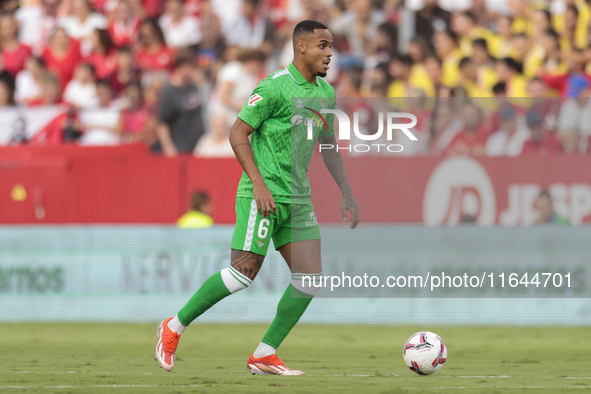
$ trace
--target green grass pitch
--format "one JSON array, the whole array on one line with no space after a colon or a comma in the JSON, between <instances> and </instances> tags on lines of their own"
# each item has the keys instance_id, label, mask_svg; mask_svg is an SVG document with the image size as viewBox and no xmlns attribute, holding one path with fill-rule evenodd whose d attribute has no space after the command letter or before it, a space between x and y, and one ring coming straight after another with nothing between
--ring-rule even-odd
<instances>
[{"instance_id":1,"label":"green grass pitch","mask_svg":"<svg viewBox=\"0 0 591 394\"><path fill-rule=\"evenodd\" d=\"M591 343L587 327L457 327L298 325L281 347L279 354L291 368L304 370L307 374L301 377L279 376L250 376L246 369L246 361L265 331L265 325L191 325L181 339L174 371L169 373L159 368L154 356L157 324L79 324L54 323L50 324L0 324L0 393L314 393L558 393L591 391ZM402 347L408 337L420 329L433 331L442 336L448 347L448 362L437 375L419 376L410 371L402 360Z\"/></svg>"}]
</instances>

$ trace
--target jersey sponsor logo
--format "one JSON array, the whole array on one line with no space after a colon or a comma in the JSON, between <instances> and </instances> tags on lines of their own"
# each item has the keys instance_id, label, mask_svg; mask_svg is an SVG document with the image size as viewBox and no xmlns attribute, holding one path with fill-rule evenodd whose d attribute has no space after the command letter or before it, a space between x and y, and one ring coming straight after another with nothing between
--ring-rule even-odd
<instances>
[{"instance_id":1,"label":"jersey sponsor logo","mask_svg":"<svg viewBox=\"0 0 591 394\"><path fill-rule=\"evenodd\" d=\"M328 131L328 127L326 122L323 116L318 112L308 107L303 107L306 109L314 113L311 115L316 121L319 127L322 127L322 124L323 124L327 131ZM322 120L322 123L321 125L320 120ZM308 139L311 139L309 136ZM319 117L320 119L316 118ZM316 116L313 115L315 114Z\"/></svg>"},{"instance_id":2,"label":"jersey sponsor logo","mask_svg":"<svg viewBox=\"0 0 591 394\"><path fill-rule=\"evenodd\" d=\"M294 125L298 125L303 123L304 119L302 115L295 114L297 115L292 116L291 120L291 124Z\"/></svg>"},{"instance_id":3,"label":"jersey sponsor logo","mask_svg":"<svg viewBox=\"0 0 591 394\"><path fill-rule=\"evenodd\" d=\"M318 225L317 219L313 210L306 218L305 225L307 226L311 226Z\"/></svg>"},{"instance_id":4,"label":"jersey sponsor logo","mask_svg":"<svg viewBox=\"0 0 591 394\"><path fill-rule=\"evenodd\" d=\"M249 99L248 104L249 106L253 106L259 101L263 100L263 96L262 98L259 94L255 93Z\"/></svg>"}]
</instances>

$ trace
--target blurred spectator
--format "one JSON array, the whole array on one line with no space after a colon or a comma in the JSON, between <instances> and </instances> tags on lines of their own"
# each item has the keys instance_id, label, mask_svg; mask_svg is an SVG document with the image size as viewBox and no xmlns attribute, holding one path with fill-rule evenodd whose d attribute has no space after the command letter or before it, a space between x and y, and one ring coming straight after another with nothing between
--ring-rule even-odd
<instances>
[{"instance_id":1,"label":"blurred spectator","mask_svg":"<svg viewBox=\"0 0 591 394\"><path fill-rule=\"evenodd\" d=\"M58 77L60 84L64 87L72 78L74 71L78 64L82 59L78 45L72 40L68 36L64 28L59 27L54 30L50 37L49 47L45 48L41 56L49 70L55 72Z\"/></svg>"},{"instance_id":2,"label":"blurred spectator","mask_svg":"<svg viewBox=\"0 0 591 394\"><path fill-rule=\"evenodd\" d=\"M186 14L184 10L184 2L181 0L166 0L165 7L166 12L160 17L159 22L161 28L164 34L165 40L167 45L172 48L180 48L198 44L201 40L199 25L199 21L194 16Z\"/></svg>"},{"instance_id":3,"label":"blurred spectator","mask_svg":"<svg viewBox=\"0 0 591 394\"><path fill-rule=\"evenodd\" d=\"M459 80L459 71L458 67L460 61L463 56L458 46L458 42L457 35L452 30L436 31L434 37L434 44L437 55L442 61L442 84L451 88L456 86Z\"/></svg>"},{"instance_id":4,"label":"blurred spectator","mask_svg":"<svg viewBox=\"0 0 591 394\"><path fill-rule=\"evenodd\" d=\"M544 54L541 65L544 71L551 74L562 73L566 72L566 66L562 60L562 53L560 39L558 33L551 29L545 30L545 32L541 40L541 45Z\"/></svg>"},{"instance_id":5,"label":"blurred spectator","mask_svg":"<svg viewBox=\"0 0 591 394\"><path fill-rule=\"evenodd\" d=\"M59 23L65 29L68 36L80 41L80 46L81 52L84 56L88 56L91 51L91 35L95 29L106 29L108 25L108 21L106 17L100 13L94 12L88 0L73 0L73 14L64 16Z\"/></svg>"},{"instance_id":6,"label":"blurred spectator","mask_svg":"<svg viewBox=\"0 0 591 394\"><path fill-rule=\"evenodd\" d=\"M452 15L451 13L441 8L439 4L438 0L423 0L423 8L416 13L416 18L415 23L416 35L427 42L431 42L431 40L434 35L435 31L443 31L450 28Z\"/></svg>"},{"instance_id":7,"label":"blurred spectator","mask_svg":"<svg viewBox=\"0 0 591 394\"><path fill-rule=\"evenodd\" d=\"M136 44L138 31L141 21L134 13L133 9L130 5L128 0L119 0L115 13L115 17L110 23L107 29L112 40L115 46L119 47L124 46L130 46Z\"/></svg>"},{"instance_id":8,"label":"blurred spectator","mask_svg":"<svg viewBox=\"0 0 591 394\"><path fill-rule=\"evenodd\" d=\"M552 198L549 192L544 189L538 196L535 201L534 204L537 215L535 221L536 224L550 223L557 224L563 224L561 225L569 224L568 220L564 217L557 214L554 210Z\"/></svg>"},{"instance_id":9,"label":"blurred spectator","mask_svg":"<svg viewBox=\"0 0 591 394\"><path fill-rule=\"evenodd\" d=\"M528 82L527 89L529 96L530 96L528 110L537 112L541 115L543 122L543 127L553 130L555 130L557 125L557 121L561 103L561 100L549 97L548 88L541 78L535 77Z\"/></svg>"},{"instance_id":10,"label":"blurred spectator","mask_svg":"<svg viewBox=\"0 0 591 394\"><path fill-rule=\"evenodd\" d=\"M566 67L566 71L562 73L550 73L546 72L542 73L541 78L549 89L555 89L561 97L578 97L584 89L589 88L590 84L589 76L585 73L584 69L583 52L577 49L573 49L569 55Z\"/></svg>"},{"instance_id":11,"label":"blurred spectator","mask_svg":"<svg viewBox=\"0 0 591 394\"><path fill-rule=\"evenodd\" d=\"M531 38L524 33L515 34L512 41L512 50L511 55L505 57L512 58L523 66L523 74L529 78L537 74L541 68L545 54L543 46L538 44L533 45Z\"/></svg>"},{"instance_id":12,"label":"blurred spectator","mask_svg":"<svg viewBox=\"0 0 591 394\"><path fill-rule=\"evenodd\" d=\"M378 25L374 40L370 43L373 45L372 54L366 58L365 65L366 69L372 68L382 62L388 62L391 58L397 54L398 40L398 31L397 27L387 22ZM412 58L414 63L420 67L426 53L426 44L420 38L414 38L409 44L408 53Z\"/></svg>"},{"instance_id":13,"label":"blurred spectator","mask_svg":"<svg viewBox=\"0 0 591 394\"><path fill-rule=\"evenodd\" d=\"M561 142L549 131L544 129L542 114L534 110L528 112L526 115L526 124L529 129L530 135L529 139L524 142L522 149L521 154L536 154L540 156L545 156L551 153L562 153L563 151Z\"/></svg>"},{"instance_id":14,"label":"blurred spectator","mask_svg":"<svg viewBox=\"0 0 591 394\"><path fill-rule=\"evenodd\" d=\"M508 5L513 18L512 28L514 33L524 33L531 34L533 29L532 18L532 12L530 4L528 0L513 0L508 2Z\"/></svg>"},{"instance_id":15,"label":"blurred spectator","mask_svg":"<svg viewBox=\"0 0 591 394\"><path fill-rule=\"evenodd\" d=\"M40 95L36 98L31 99L28 103L28 105L33 107L38 106L48 106L62 104L61 95L61 89L60 85L59 80L56 74L52 72L46 72L41 79L40 86Z\"/></svg>"},{"instance_id":16,"label":"blurred spectator","mask_svg":"<svg viewBox=\"0 0 591 394\"><path fill-rule=\"evenodd\" d=\"M569 98L564 101L561 106L558 117L557 132L557 137L559 137L563 144L564 151L569 154L582 153L586 150L586 138L591 135L591 101L589 98L589 89L581 92L580 97Z\"/></svg>"},{"instance_id":17,"label":"blurred spectator","mask_svg":"<svg viewBox=\"0 0 591 394\"><path fill-rule=\"evenodd\" d=\"M164 0L141 0L141 2L137 2L141 9L145 12L146 16L152 18L156 18L161 15L163 10Z\"/></svg>"},{"instance_id":18,"label":"blurred spectator","mask_svg":"<svg viewBox=\"0 0 591 394\"><path fill-rule=\"evenodd\" d=\"M212 210L210 197L205 191L197 191L192 195L190 203L190 208L188 212L178 219L177 226L184 229L195 229L208 228L214 225L213 219L210 215Z\"/></svg>"},{"instance_id":19,"label":"blurred spectator","mask_svg":"<svg viewBox=\"0 0 591 394\"><path fill-rule=\"evenodd\" d=\"M134 66L134 57L131 48L124 46L117 49L116 58L116 65L114 73L111 75L110 82L116 95L118 95L123 92L128 84L132 82L136 82L140 80L140 70Z\"/></svg>"},{"instance_id":20,"label":"blurred spectator","mask_svg":"<svg viewBox=\"0 0 591 394\"><path fill-rule=\"evenodd\" d=\"M32 54L31 48L21 43L18 38L18 22L14 16L10 15L4 15L0 17L0 46L2 51L3 65L3 69L11 73L14 78L24 67L25 62Z\"/></svg>"},{"instance_id":21,"label":"blurred spectator","mask_svg":"<svg viewBox=\"0 0 591 394\"><path fill-rule=\"evenodd\" d=\"M383 62L378 64L374 67L366 71L363 76L362 87L361 85L360 91L363 96L370 97L374 97L370 92L379 86L383 87L382 93L378 96L385 96L391 80L389 73L389 63Z\"/></svg>"},{"instance_id":22,"label":"blurred spectator","mask_svg":"<svg viewBox=\"0 0 591 394\"><path fill-rule=\"evenodd\" d=\"M451 27L458 37L458 42L459 48L464 56L471 56L473 48L473 41L477 39L484 39L485 41L492 40L492 32L484 28L477 25L476 17L472 12L467 10L453 15L452 18L452 23Z\"/></svg>"},{"instance_id":23,"label":"blurred spectator","mask_svg":"<svg viewBox=\"0 0 591 394\"><path fill-rule=\"evenodd\" d=\"M297 20L313 20L328 25L330 18L330 13L325 4L322 2L311 0L300 0L301 6L302 8L301 15L298 15Z\"/></svg>"},{"instance_id":24,"label":"blurred spectator","mask_svg":"<svg viewBox=\"0 0 591 394\"><path fill-rule=\"evenodd\" d=\"M495 62L488 49L489 48L486 40L482 39L475 39L472 44L473 50L471 59L476 67L477 71L477 77L476 84L482 91L483 97L490 97L492 92L492 87L497 81L494 69Z\"/></svg>"},{"instance_id":25,"label":"blurred spectator","mask_svg":"<svg viewBox=\"0 0 591 394\"><path fill-rule=\"evenodd\" d=\"M488 137L485 148L487 156L519 156L522 150L523 144L529 137L529 132L521 120L517 116L515 109L511 106L507 105L502 107L499 112L499 116L501 125L501 129L493 133Z\"/></svg>"},{"instance_id":26,"label":"blurred spectator","mask_svg":"<svg viewBox=\"0 0 591 394\"><path fill-rule=\"evenodd\" d=\"M12 75L6 71L0 71L0 107L12 106L16 105L14 97L15 91L15 81Z\"/></svg>"},{"instance_id":27,"label":"blurred spectator","mask_svg":"<svg viewBox=\"0 0 591 394\"><path fill-rule=\"evenodd\" d=\"M481 109L472 103L468 102L461 109L461 118L464 125L463 129L454 136L446 150L447 155L460 155L464 154L481 155L485 153L485 148L486 138L488 134L486 127L483 123L483 117L481 113Z\"/></svg>"},{"instance_id":28,"label":"blurred spectator","mask_svg":"<svg viewBox=\"0 0 591 394\"><path fill-rule=\"evenodd\" d=\"M408 55L412 58L413 62L411 73L411 78L417 79L420 78L428 78L428 75L425 69L424 64L425 57L431 52L426 43L419 38L414 38L409 42L408 47ZM396 52L392 52L388 57L392 57ZM383 24L379 26L383 26Z\"/></svg>"},{"instance_id":29,"label":"blurred spectator","mask_svg":"<svg viewBox=\"0 0 591 394\"><path fill-rule=\"evenodd\" d=\"M460 60L459 67L460 74L459 83L467 92L467 96L475 98L490 97L490 91L486 87L486 81L479 79L479 70L470 57L465 57Z\"/></svg>"},{"instance_id":30,"label":"blurred spectator","mask_svg":"<svg viewBox=\"0 0 591 394\"><path fill-rule=\"evenodd\" d=\"M84 60L93 66L95 71L95 75L97 79L109 79L115 70L117 65L117 61L115 49L109 33L103 29L95 29L92 33L90 38L91 44L91 54Z\"/></svg>"},{"instance_id":31,"label":"blurred spectator","mask_svg":"<svg viewBox=\"0 0 591 394\"><path fill-rule=\"evenodd\" d=\"M372 42L376 37L379 25L385 21L385 16L382 11L375 8L372 0L352 0L348 5L348 9L330 23L329 27L332 34L343 37L347 42L349 46L349 50L348 55L358 62L351 65L357 65L360 61L363 66L363 60L366 56L370 55L373 47Z\"/></svg>"},{"instance_id":32,"label":"blurred spectator","mask_svg":"<svg viewBox=\"0 0 591 394\"><path fill-rule=\"evenodd\" d=\"M510 99L507 93L506 84L502 82L499 82L494 85L492 89L494 97L494 102L490 103L485 100L482 104L491 104L494 109L490 117L490 131L493 132L501 129L502 128L500 116L500 110L505 107L511 107L518 115L522 115L526 112L520 104L527 104L523 98L521 100L514 98Z\"/></svg>"},{"instance_id":33,"label":"blurred spectator","mask_svg":"<svg viewBox=\"0 0 591 394\"><path fill-rule=\"evenodd\" d=\"M564 16L564 28L561 32L561 40L564 44L565 49L578 49L586 47L586 38L584 34L577 34L577 28L579 16L579 12L577 8L574 4L568 4L565 11Z\"/></svg>"},{"instance_id":34,"label":"blurred spectator","mask_svg":"<svg viewBox=\"0 0 591 394\"><path fill-rule=\"evenodd\" d=\"M361 71L357 69L349 69L343 76L340 81L337 89L335 93L337 97L357 98L361 96L360 90L362 82L362 78ZM347 112L350 113L355 112L354 106L348 105L353 102L356 103L360 100L353 100L351 99L342 104L347 108ZM365 102L367 100L361 100Z\"/></svg>"},{"instance_id":35,"label":"blurred spectator","mask_svg":"<svg viewBox=\"0 0 591 394\"><path fill-rule=\"evenodd\" d=\"M432 154L439 155L443 154L447 149L451 142L458 133L462 131L463 125L462 121L456 114L452 105L459 102L448 98L447 98L437 100L431 123L431 127L430 150Z\"/></svg>"},{"instance_id":36,"label":"blurred spectator","mask_svg":"<svg viewBox=\"0 0 591 394\"><path fill-rule=\"evenodd\" d=\"M413 59L408 55L399 55L392 59L389 66L390 76L394 79L389 88L387 95L390 97L409 97L411 89L421 89L426 95L433 96L435 92L432 83L426 78L412 78Z\"/></svg>"},{"instance_id":37,"label":"blurred spectator","mask_svg":"<svg viewBox=\"0 0 591 394\"><path fill-rule=\"evenodd\" d=\"M159 25L155 19L148 18L143 21L139 29L139 33L140 49L136 52L135 63L141 70L171 70L174 60L174 51L166 45L163 33Z\"/></svg>"},{"instance_id":38,"label":"blurred spectator","mask_svg":"<svg viewBox=\"0 0 591 394\"><path fill-rule=\"evenodd\" d=\"M113 92L109 83L103 80L96 83L97 103L98 105L94 108L88 109L81 111L79 117L84 133L80 140L80 144L85 145L115 145L120 142L120 138L116 131L119 118L119 108L112 106Z\"/></svg>"},{"instance_id":39,"label":"blurred spectator","mask_svg":"<svg viewBox=\"0 0 591 394\"><path fill-rule=\"evenodd\" d=\"M47 71L44 61L41 58L32 56L27 59L25 63L25 69L19 72L16 78L16 93L15 97L17 102L21 103L25 102L26 103L39 97L41 92L41 86L42 80Z\"/></svg>"},{"instance_id":40,"label":"blurred spectator","mask_svg":"<svg viewBox=\"0 0 591 394\"><path fill-rule=\"evenodd\" d=\"M429 79L433 85L436 97L441 96L440 91L443 84L442 80L443 76L443 64L440 58L435 55L430 55L425 58L424 62L425 70Z\"/></svg>"},{"instance_id":41,"label":"blurred spectator","mask_svg":"<svg viewBox=\"0 0 591 394\"><path fill-rule=\"evenodd\" d=\"M531 36L535 44L542 42L544 38L544 36L548 31L552 29L551 15L548 9L544 8L539 8L534 11L532 21L533 22Z\"/></svg>"},{"instance_id":42,"label":"blurred spectator","mask_svg":"<svg viewBox=\"0 0 591 394\"><path fill-rule=\"evenodd\" d=\"M238 114L258 84L263 78L264 71L265 53L259 50L245 50L240 53L237 61L229 62L224 65L220 70L217 77L217 85L219 100L219 106L218 110L225 115L228 124L233 124Z\"/></svg>"},{"instance_id":43,"label":"blurred spectator","mask_svg":"<svg viewBox=\"0 0 591 394\"><path fill-rule=\"evenodd\" d=\"M492 55L498 58L502 58L516 55L513 46L512 16L508 15L501 15L503 14L497 16L496 22L497 34L495 38L490 42L490 51Z\"/></svg>"},{"instance_id":44,"label":"blurred spectator","mask_svg":"<svg viewBox=\"0 0 591 394\"><path fill-rule=\"evenodd\" d=\"M234 153L228 138L230 128L225 114L213 112L215 113L211 116L209 132L200 139L194 151L195 156L200 157L234 157Z\"/></svg>"},{"instance_id":45,"label":"blurred spectator","mask_svg":"<svg viewBox=\"0 0 591 394\"><path fill-rule=\"evenodd\" d=\"M521 73L522 71L518 63L513 58L507 57L496 61L495 70L498 81L504 83L507 97L527 97L527 92L526 88L527 84Z\"/></svg>"},{"instance_id":46,"label":"blurred spectator","mask_svg":"<svg viewBox=\"0 0 591 394\"><path fill-rule=\"evenodd\" d=\"M152 114L157 117L158 112L159 108L159 104L162 91L164 88L164 82L159 79L152 79L145 87L143 91L143 107Z\"/></svg>"},{"instance_id":47,"label":"blurred spectator","mask_svg":"<svg viewBox=\"0 0 591 394\"><path fill-rule=\"evenodd\" d=\"M82 63L78 65L74 74L74 78L67 84L63 97L65 102L78 108L84 109L93 107L98 104L98 99L93 66L87 63Z\"/></svg>"},{"instance_id":48,"label":"blurred spectator","mask_svg":"<svg viewBox=\"0 0 591 394\"><path fill-rule=\"evenodd\" d=\"M19 39L22 43L31 47L35 55L40 55L44 47L49 40L50 35L58 23L57 11L60 4L60 0L41 0L39 5L29 5L16 11L15 15L19 23Z\"/></svg>"},{"instance_id":49,"label":"blurred spectator","mask_svg":"<svg viewBox=\"0 0 591 394\"><path fill-rule=\"evenodd\" d=\"M194 59L184 56L179 56L175 62L174 71L171 76L169 84L164 87L160 100L160 107L158 115L159 124L157 130L158 140L153 148L155 152L162 152L169 157L184 153L192 152L200 137L204 134L204 130L201 98L196 86L192 82L194 74Z\"/></svg>"},{"instance_id":50,"label":"blurred spectator","mask_svg":"<svg viewBox=\"0 0 591 394\"><path fill-rule=\"evenodd\" d=\"M274 40L275 30L273 24L264 16L260 6L260 0L243 0L237 19L228 25L225 32L227 43L231 45L235 45L246 48L261 48L265 53L270 54L274 46Z\"/></svg>"},{"instance_id":51,"label":"blurred spectator","mask_svg":"<svg viewBox=\"0 0 591 394\"><path fill-rule=\"evenodd\" d=\"M144 142L149 145L153 144L155 140L156 120L154 115L145 106L142 89L140 83L130 83L125 90L122 102L122 108L115 131L120 135L123 142Z\"/></svg>"},{"instance_id":52,"label":"blurred spectator","mask_svg":"<svg viewBox=\"0 0 591 394\"><path fill-rule=\"evenodd\" d=\"M223 55L226 45L225 41L221 33L221 26L218 18L208 9L209 14L205 15L201 20L199 25L200 29L201 40L197 50L197 61L199 66L210 80L214 81L218 70L221 67Z\"/></svg>"}]
</instances>

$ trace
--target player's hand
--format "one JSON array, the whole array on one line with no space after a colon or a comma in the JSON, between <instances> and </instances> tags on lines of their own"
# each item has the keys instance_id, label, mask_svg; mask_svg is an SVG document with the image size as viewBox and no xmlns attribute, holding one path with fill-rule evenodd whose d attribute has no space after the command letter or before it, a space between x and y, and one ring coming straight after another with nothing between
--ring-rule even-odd
<instances>
[{"instance_id":1,"label":"player's hand","mask_svg":"<svg viewBox=\"0 0 591 394\"><path fill-rule=\"evenodd\" d=\"M253 184L253 194L257 207L258 211L263 217L267 217L276 212L276 205L272 194L268 188L262 180Z\"/></svg>"},{"instance_id":2,"label":"player's hand","mask_svg":"<svg viewBox=\"0 0 591 394\"><path fill-rule=\"evenodd\" d=\"M359 215L359 206L350 190L342 193L342 197L340 203L340 207L343 221L347 221L347 216L346 211L349 211L351 214L351 221L350 228L353 229L357 226L360 220Z\"/></svg>"}]
</instances>

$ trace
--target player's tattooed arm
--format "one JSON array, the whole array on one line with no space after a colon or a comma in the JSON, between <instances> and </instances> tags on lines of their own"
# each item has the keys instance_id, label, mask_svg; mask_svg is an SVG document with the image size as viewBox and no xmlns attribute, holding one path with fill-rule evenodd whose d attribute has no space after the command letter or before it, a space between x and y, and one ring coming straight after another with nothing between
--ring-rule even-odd
<instances>
[{"instance_id":1,"label":"player's tattooed arm","mask_svg":"<svg viewBox=\"0 0 591 394\"><path fill-rule=\"evenodd\" d=\"M322 154L325 165L342 192L342 196L340 204L343 220L346 220L346 211L351 212L351 223L350 228L354 229L359 222L359 207L353 195L351 187L348 180L342 156L337 150L336 147L338 144L334 136L329 137L319 137L319 143L324 144L332 145L333 149L322 149Z\"/></svg>"},{"instance_id":2,"label":"player's tattooed arm","mask_svg":"<svg viewBox=\"0 0 591 394\"><path fill-rule=\"evenodd\" d=\"M255 279L262 266L265 256L246 251L231 249L231 266L239 272L247 277L252 280Z\"/></svg>"},{"instance_id":3,"label":"player's tattooed arm","mask_svg":"<svg viewBox=\"0 0 591 394\"><path fill-rule=\"evenodd\" d=\"M240 146L245 145L249 145L250 147L250 143L239 143L237 144L232 146L233 150L234 149Z\"/></svg>"}]
</instances>

